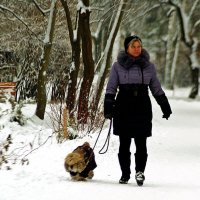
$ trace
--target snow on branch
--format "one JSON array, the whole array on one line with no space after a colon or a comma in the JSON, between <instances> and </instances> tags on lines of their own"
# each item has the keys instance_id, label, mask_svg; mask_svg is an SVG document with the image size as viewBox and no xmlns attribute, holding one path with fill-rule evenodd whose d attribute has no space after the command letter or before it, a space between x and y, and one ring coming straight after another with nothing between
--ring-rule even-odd
<instances>
[{"instance_id":1,"label":"snow on branch","mask_svg":"<svg viewBox=\"0 0 200 200\"><path fill-rule=\"evenodd\" d=\"M76 16L75 29L73 31L73 40L74 42L77 41L78 35L78 30L79 16L78 12L77 10Z\"/></svg>"},{"instance_id":2,"label":"snow on branch","mask_svg":"<svg viewBox=\"0 0 200 200\"><path fill-rule=\"evenodd\" d=\"M51 43L50 38L52 37L50 37L52 30L53 19L54 15L54 10L56 5L56 1L58 0L52 0L51 6L50 9L50 13L48 25L47 29L47 33L46 34L43 42L45 43L43 44L47 44Z\"/></svg>"},{"instance_id":3,"label":"snow on branch","mask_svg":"<svg viewBox=\"0 0 200 200\"><path fill-rule=\"evenodd\" d=\"M198 49L199 42L198 38L195 38L194 36L193 40L194 42L192 48L192 52L190 56L190 57L192 61L192 67L193 69L198 68L199 68L200 65L199 60L197 53L197 49Z\"/></svg>"},{"instance_id":4,"label":"snow on branch","mask_svg":"<svg viewBox=\"0 0 200 200\"><path fill-rule=\"evenodd\" d=\"M100 37L99 36L103 23L103 20L100 20L97 27L96 32L91 35L96 39Z\"/></svg>"},{"instance_id":5,"label":"snow on branch","mask_svg":"<svg viewBox=\"0 0 200 200\"><path fill-rule=\"evenodd\" d=\"M156 4L151 7L146 9L137 16L136 19L144 16L156 9L160 7L160 4ZM142 4L140 8L137 9L143 9L145 5L144 3L143 6Z\"/></svg>"},{"instance_id":6,"label":"snow on branch","mask_svg":"<svg viewBox=\"0 0 200 200\"><path fill-rule=\"evenodd\" d=\"M85 6L82 0L78 0L77 9L77 11L81 11L81 14L86 13L87 10L90 11L90 7Z\"/></svg>"},{"instance_id":7,"label":"snow on branch","mask_svg":"<svg viewBox=\"0 0 200 200\"><path fill-rule=\"evenodd\" d=\"M2 5L0 5L0 9L3 9L1 10L6 11L10 13L21 22L27 27L29 26L27 25L26 22L23 21L21 17L16 14L15 13L15 12L8 8Z\"/></svg>"},{"instance_id":8,"label":"snow on branch","mask_svg":"<svg viewBox=\"0 0 200 200\"><path fill-rule=\"evenodd\" d=\"M17 15L14 11L2 5L0 5L0 9L4 12L5 11L10 13L24 25L25 25L25 26L28 30L29 31L40 41L41 41L33 31L28 27L27 23L23 20L22 19L21 17Z\"/></svg>"},{"instance_id":9,"label":"snow on branch","mask_svg":"<svg viewBox=\"0 0 200 200\"><path fill-rule=\"evenodd\" d=\"M196 21L193 27L192 34L196 31L196 29L200 24L200 20Z\"/></svg>"},{"instance_id":10,"label":"snow on branch","mask_svg":"<svg viewBox=\"0 0 200 200\"><path fill-rule=\"evenodd\" d=\"M104 23L103 22L107 19L107 15L111 13L113 9L114 11L115 7L116 7L118 6L114 5L110 7L109 8L106 12L104 10L105 13L100 17L102 18L98 18L100 19L94 21L93 19L90 23L90 24L98 22Z\"/></svg>"},{"instance_id":11,"label":"snow on branch","mask_svg":"<svg viewBox=\"0 0 200 200\"><path fill-rule=\"evenodd\" d=\"M36 1L38 0L33 0L33 2L39 11L45 16L46 13L50 12L50 9L45 10L41 8L38 2Z\"/></svg>"},{"instance_id":12,"label":"snow on branch","mask_svg":"<svg viewBox=\"0 0 200 200\"><path fill-rule=\"evenodd\" d=\"M191 18L192 14L193 16L194 11L196 8L199 2L199 0L196 0L193 4L192 8L191 9L188 17Z\"/></svg>"},{"instance_id":13,"label":"snow on branch","mask_svg":"<svg viewBox=\"0 0 200 200\"><path fill-rule=\"evenodd\" d=\"M177 10L173 7L171 7L169 11L167 13L167 17L170 17L173 12Z\"/></svg>"}]
</instances>

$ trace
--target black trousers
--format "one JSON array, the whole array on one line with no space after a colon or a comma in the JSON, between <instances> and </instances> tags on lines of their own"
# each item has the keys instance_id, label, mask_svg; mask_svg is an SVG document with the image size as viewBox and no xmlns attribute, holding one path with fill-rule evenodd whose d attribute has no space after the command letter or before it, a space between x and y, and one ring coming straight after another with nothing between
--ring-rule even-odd
<instances>
[{"instance_id":1,"label":"black trousers","mask_svg":"<svg viewBox=\"0 0 200 200\"><path fill-rule=\"evenodd\" d=\"M119 152L118 156L120 165L122 172L122 176L127 177L125 178L130 178L131 169L130 171L131 158L130 145L131 147L132 138L128 137L119 136L119 140L120 144L119 148ZM147 152L147 138L145 137L139 137L134 139L136 149L135 156L135 169L136 173L139 171L144 172L145 170L148 155Z\"/></svg>"}]
</instances>

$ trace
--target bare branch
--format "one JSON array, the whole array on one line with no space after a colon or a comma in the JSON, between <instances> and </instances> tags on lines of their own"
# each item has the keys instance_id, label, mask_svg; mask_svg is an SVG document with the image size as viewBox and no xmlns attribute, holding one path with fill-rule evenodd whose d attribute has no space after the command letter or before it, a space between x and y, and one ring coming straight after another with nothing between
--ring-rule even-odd
<instances>
[{"instance_id":1,"label":"bare branch","mask_svg":"<svg viewBox=\"0 0 200 200\"><path fill-rule=\"evenodd\" d=\"M60 0L65 12L66 17L68 25L68 29L70 38L71 46L73 43L74 36L73 29L72 20L70 15L70 11L68 6L67 1L63 0Z\"/></svg>"},{"instance_id":2,"label":"bare branch","mask_svg":"<svg viewBox=\"0 0 200 200\"><path fill-rule=\"evenodd\" d=\"M45 10L41 8L39 4L36 0L32 0L35 5L40 12L41 12L44 17L45 15L45 14L50 12L50 9Z\"/></svg>"},{"instance_id":3,"label":"bare branch","mask_svg":"<svg viewBox=\"0 0 200 200\"><path fill-rule=\"evenodd\" d=\"M197 20L194 25L192 30L192 34L195 34L193 33L197 30L196 29L200 24L200 20Z\"/></svg>"},{"instance_id":4,"label":"bare branch","mask_svg":"<svg viewBox=\"0 0 200 200\"><path fill-rule=\"evenodd\" d=\"M53 134L49 136L48 136L44 142L42 144L35 148L30 151L25 155L23 157L21 160L23 160L29 155L33 152L37 150L41 147L46 144L49 139L52 138Z\"/></svg>"},{"instance_id":5,"label":"bare branch","mask_svg":"<svg viewBox=\"0 0 200 200\"><path fill-rule=\"evenodd\" d=\"M29 27L26 22L21 19L21 17L16 14L15 13L15 12L8 8L2 5L0 5L0 9L3 11L6 11L10 13L24 25L29 31L30 32L41 42L43 41L41 40L37 37L37 36Z\"/></svg>"},{"instance_id":6,"label":"bare branch","mask_svg":"<svg viewBox=\"0 0 200 200\"><path fill-rule=\"evenodd\" d=\"M199 0L196 0L194 4L193 2L193 5L191 9L188 17L191 18L192 14L193 15L195 8L196 10L197 5L199 2Z\"/></svg>"}]
</instances>

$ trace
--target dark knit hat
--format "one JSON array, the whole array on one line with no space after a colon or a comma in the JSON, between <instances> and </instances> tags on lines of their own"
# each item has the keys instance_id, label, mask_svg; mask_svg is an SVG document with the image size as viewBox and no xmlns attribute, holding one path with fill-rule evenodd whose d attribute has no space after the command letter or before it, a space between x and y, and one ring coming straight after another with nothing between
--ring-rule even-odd
<instances>
[{"instance_id":1,"label":"dark knit hat","mask_svg":"<svg viewBox=\"0 0 200 200\"><path fill-rule=\"evenodd\" d=\"M125 52L127 52L128 47L131 41L140 41L142 45L142 41L141 38L136 35L132 35L134 36L129 36L125 38L124 43Z\"/></svg>"}]
</instances>

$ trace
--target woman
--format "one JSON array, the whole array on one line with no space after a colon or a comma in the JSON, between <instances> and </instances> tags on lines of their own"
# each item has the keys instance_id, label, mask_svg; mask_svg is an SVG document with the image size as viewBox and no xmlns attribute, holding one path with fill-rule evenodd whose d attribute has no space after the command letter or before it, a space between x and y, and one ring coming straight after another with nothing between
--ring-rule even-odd
<instances>
[{"instance_id":1,"label":"woman","mask_svg":"<svg viewBox=\"0 0 200 200\"><path fill-rule=\"evenodd\" d=\"M167 98L156 75L155 66L149 60L149 55L147 51L142 48L142 41L139 37L134 35L126 38L124 42L125 51L121 51L118 55L117 60L113 65L111 69L109 80L107 85L104 103L104 117L111 119L113 116L113 133L119 136L119 141L120 143L118 157L122 173L119 183L123 184L127 184L130 178L131 170L130 171L131 157L130 149L132 138L134 138L136 148L135 157L135 178L138 185L142 186L145 179L144 173L148 155L146 141L152 134L152 108L150 99L148 93L148 88L150 89L152 94L160 106L163 113L163 118L168 119L172 112Z\"/></svg>"}]
</instances>

